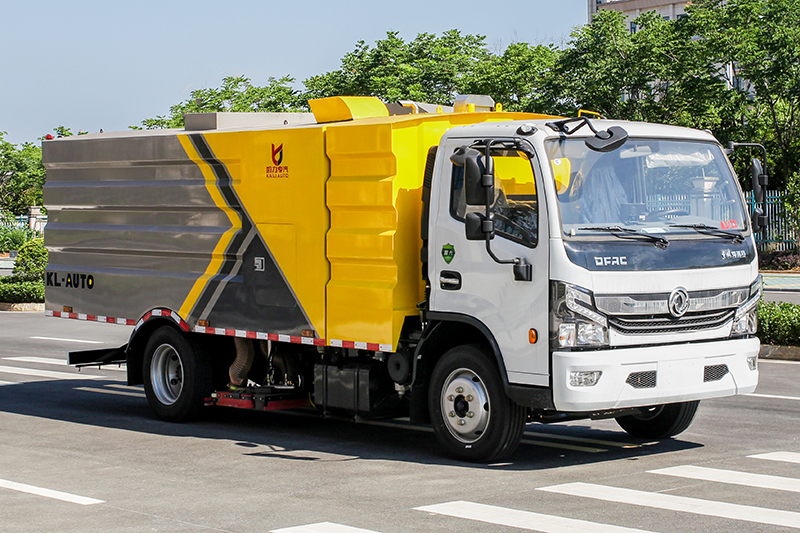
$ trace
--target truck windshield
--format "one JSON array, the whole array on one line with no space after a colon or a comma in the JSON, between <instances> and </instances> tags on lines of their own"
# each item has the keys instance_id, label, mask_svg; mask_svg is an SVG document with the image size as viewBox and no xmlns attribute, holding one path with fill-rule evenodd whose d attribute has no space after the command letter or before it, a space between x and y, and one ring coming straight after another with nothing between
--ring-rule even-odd
<instances>
[{"instance_id":1,"label":"truck windshield","mask_svg":"<svg viewBox=\"0 0 800 533\"><path fill-rule=\"evenodd\" d=\"M737 182L719 146L710 142L642 139L629 139L622 148L608 153L600 153L590 150L580 138L548 141L546 147L558 195L563 234L571 236L593 233L610 235L610 228L623 228L645 233L669 235L684 234L724 236L729 233L739 238L747 223Z\"/></svg>"}]
</instances>

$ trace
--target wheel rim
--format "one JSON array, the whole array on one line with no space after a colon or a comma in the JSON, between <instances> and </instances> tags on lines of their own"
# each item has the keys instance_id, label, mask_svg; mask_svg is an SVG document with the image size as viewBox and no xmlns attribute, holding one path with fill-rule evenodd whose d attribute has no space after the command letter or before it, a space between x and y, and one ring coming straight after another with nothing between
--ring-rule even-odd
<instances>
[{"instance_id":1,"label":"wheel rim","mask_svg":"<svg viewBox=\"0 0 800 533\"><path fill-rule=\"evenodd\" d=\"M171 405L176 402L180 395L183 388L183 379L182 362L179 354L170 344L165 344L158 347L155 351L152 360L150 371L150 381L152 385L155 396L163 405Z\"/></svg>"},{"instance_id":2,"label":"wheel rim","mask_svg":"<svg viewBox=\"0 0 800 533\"><path fill-rule=\"evenodd\" d=\"M443 385L440 401L442 409L442 415L445 425L453 437L463 443L474 443L481 438L489 422L490 415L489 400L485 384L477 374L471 370L465 368L461 368L454 371L448 376Z\"/></svg>"}]
</instances>

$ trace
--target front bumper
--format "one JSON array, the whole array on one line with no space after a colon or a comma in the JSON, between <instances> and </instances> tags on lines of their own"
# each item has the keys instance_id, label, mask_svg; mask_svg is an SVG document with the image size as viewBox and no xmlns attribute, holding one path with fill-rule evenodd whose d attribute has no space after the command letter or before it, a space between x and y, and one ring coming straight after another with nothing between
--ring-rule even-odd
<instances>
[{"instance_id":1,"label":"front bumper","mask_svg":"<svg viewBox=\"0 0 800 533\"><path fill-rule=\"evenodd\" d=\"M557 351L552 354L554 404L558 411L579 412L656 405L752 393L758 384L758 370L749 370L747 356L758 356L760 345L758 338L750 338L674 345L570 352ZM603 371L595 386L570 386L570 373L574 371ZM654 386L642 383L636 376L654 377ZM723 364L728 371L718 378Z\"/></svg>"}]
</instances>

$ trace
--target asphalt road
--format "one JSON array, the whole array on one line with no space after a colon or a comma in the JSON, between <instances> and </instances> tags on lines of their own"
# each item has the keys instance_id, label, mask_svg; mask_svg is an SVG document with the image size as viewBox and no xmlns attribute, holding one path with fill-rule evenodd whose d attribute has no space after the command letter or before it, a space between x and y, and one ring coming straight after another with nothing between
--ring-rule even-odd
<instances>
[{"instance_id":1,"label":"asphalt road","mask_svg":"<svg viewBox=\"0 0 800 533\"><path fill-rule=\"evenodd\" d=\"M792 303L796 304L800 304L800 291L764 291L763 294L762 299L766 301L780 301Z\"/></svg>"},{"instance_id":2,"label":"asphalt road","mask_svg":"<svg viewBox=\"0 0 800 533\"><path fill-rule=\"evenodd\" d=\"M122 369L86 369L79 373L64 364L66 349L87 349L124 344L131 328L51 318L29 313L0 313L0 529L5 532L191 532L374 533L480 531L509 533L523 530L561 532L681 531L732 532L798 531L800 520L800 363L761 361L761 382L755 395L702 402L695 423L677 438L662 442L646 442L630 438L611 420L528 427L523 446L503 464L471 465L442 457L432 434L424 428L409 428L397 423L356 424L297 413L259 413L213 408L202 422L172 425L154 419L139 388L126 388Z\"/></svg>"}]
</instances>

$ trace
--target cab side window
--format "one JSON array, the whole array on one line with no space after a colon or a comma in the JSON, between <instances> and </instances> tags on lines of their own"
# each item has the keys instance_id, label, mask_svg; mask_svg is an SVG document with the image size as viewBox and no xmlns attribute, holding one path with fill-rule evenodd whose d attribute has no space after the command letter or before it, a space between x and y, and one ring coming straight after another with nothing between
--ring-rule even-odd
<instances>
[{"instance_id":1,"label":"cab side window","mask_svg":"<svg viewBox=\"0 0 800 533\"><path fill-rule=\"evenodd\" d=\"M492 207L497 235L532 248L536 246L538 241L538 201L534 175L531 163L528 159L514 151L502 151L492 155L494 160L495 178L495 199ZM464 222L468 212L485 212L485 206L467 206L465 200L463 167L452 166L451 202L450 207L451 215L458 220Z\"/></svg>"}]
</instances>

